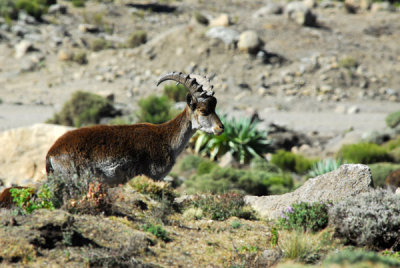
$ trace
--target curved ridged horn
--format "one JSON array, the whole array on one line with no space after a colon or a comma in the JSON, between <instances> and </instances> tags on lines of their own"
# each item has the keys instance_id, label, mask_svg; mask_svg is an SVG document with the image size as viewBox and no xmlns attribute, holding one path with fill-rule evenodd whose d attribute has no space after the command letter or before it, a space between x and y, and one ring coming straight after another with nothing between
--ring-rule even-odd
<instances>
[{"instance_id":1,"label":"curved ridged horn","mask_svg":"<svg viewBox=\"0 0 400 268\"><path fill-rule=\"evenodd\" d=\"M199 75L193 74L184 74L181 72L172 72L163 76L158 80L157 85L157 86L163 82L167 80L172 80L182 84L189 89L189 91L193 94L197 92L202 94L201 95L201 96L206 95L211 96L215 93L212 90L213 87L208 79Z\"/></svg>"}]
</instances>

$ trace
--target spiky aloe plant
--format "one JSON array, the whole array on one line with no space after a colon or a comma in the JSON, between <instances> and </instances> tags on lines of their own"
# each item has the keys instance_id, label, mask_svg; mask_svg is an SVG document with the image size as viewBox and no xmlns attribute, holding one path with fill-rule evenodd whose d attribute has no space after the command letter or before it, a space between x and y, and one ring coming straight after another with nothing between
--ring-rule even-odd
<instances>
[{"instance_id":1,"label":"spiky aloe plant","mask_svg":"<svg viewBox=\"0 0 400 268\"><path fill-rule=\"evenodd\" d=\"M239 161L241 164L248 163L251 158L263 156L263 154L272 151L271 142L267 137L267 131L262 131L257 129L257 122L246 118L241 118L237 120L235 118L229 119L225 115L220 117L225 127L224 133L219 136L209 135L203 132L197 132L193 138L195 152L198 153L209 156L213 160L227 152L231 152L235 159Z\"/></svg>"},{"instance_id":2,"label":"spiky aloe plant","mask_svg":"<svg viewBox=\"0 0 400 268\"><path fill-rule=\"evenodd\" d=\"M332 171L338 169L342 164L346 164L345 163L342 159L332 159L328 158L314 163L312 168L310 172L309 173L309 177L316 177Z\"/></svg>"}]
</instances>

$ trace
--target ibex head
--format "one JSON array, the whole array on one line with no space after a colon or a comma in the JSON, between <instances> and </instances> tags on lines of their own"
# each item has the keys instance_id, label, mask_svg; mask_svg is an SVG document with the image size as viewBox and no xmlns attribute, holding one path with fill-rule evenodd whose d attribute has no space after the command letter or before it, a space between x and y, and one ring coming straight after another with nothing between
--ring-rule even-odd
<instances>
[{"instance_id":1,"label":"ibex head","mask_svg":"<svg viewBox=\"0 0 400 268\"><path fill-rule=\"evenodd\" d=\"M198 129L207 133L219 135L223 133L224 129L224 126L215 111L217 100L214 96L213 85L210 84L210 80L202 76L194 74L184 74L180 72L172 72L161 77L158 82L157 86L161 83L167 80L173 80L184 85L189 91L186 98L187 104L190 107L192 128L194 129Z\"/></svg>"}]
</instances>

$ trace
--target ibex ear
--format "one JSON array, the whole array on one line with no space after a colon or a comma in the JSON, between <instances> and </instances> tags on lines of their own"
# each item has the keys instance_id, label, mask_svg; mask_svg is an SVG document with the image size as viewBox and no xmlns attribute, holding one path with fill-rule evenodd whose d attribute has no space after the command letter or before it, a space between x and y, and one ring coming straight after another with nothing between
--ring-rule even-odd
<instances>
[{"instance_id":1,"label":"ibex ear","mask_svg":"<svg viewBox=\"0 0 400 268\"><path fill-rule=\"evenodd\" d=\"M193 111L196 109L197 101L195 97L193 97L189 92L186 97L187 103L188 105L191 109Z\"/></svg>"}]
</instances>

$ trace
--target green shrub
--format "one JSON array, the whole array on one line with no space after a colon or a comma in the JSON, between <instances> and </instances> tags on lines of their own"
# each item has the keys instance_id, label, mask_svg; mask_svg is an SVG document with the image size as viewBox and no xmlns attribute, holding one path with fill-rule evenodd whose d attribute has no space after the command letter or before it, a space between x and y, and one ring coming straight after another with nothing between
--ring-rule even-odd
<instances>
[{"instance_id":1,"label":"green shrub","mask_svg":"<svg viewBox=\"0 0 400 268\"><path fill-rule=\"evenodd\" d=\"M312 178L328 173L337 169L343 164L345 164L345 162L341 159L325 159L314 163L308 175Z\"/></svg>"},{"instance_id":2,"label":"green shrub","mask_svg":"<svg viewBox=\"0 0 400 268\"><path fill-rule=\"evenodd\" d=\"M151 179L144 176L138 176L129 181L129 185L138 192L144 194L148 195L152 198L160 201L164 200L169 202L173 202L174 198L175 200L176 195L173 189L170 185L170 184L163 181L158 181L156 182Z\"/></svg>"},{"instance_id":3,"label":"green shrub","mask_svg":"<svg viewBox=\"0 0 400 268\"><path fill-rule=\"evenodd\" d=\"M214 166L209 173L193 176L189 179L185 181L185 186L188 193L208 192L215 193L223 193L234 190L242 191L248 194L257 195L280 194L289 191L293 186L293 181L291 177L283 173L273 173L256 170L243 170L231 168L221 168L217 166Z\"/></svg>"},{"instance_id":4,"label":"green shrub","mask_svg":"<svg viewBox=\"0 0 400 268\"><path fill-rule=\"evenodd\" d=\"M42 19L42 15L46 13L49 6L56 3L56 0L2 0L0 3L0 16L1 16L7 19L17 19L20 11L24 11L28 14L36 19L36 20L41 21Z\"/></svg>"},{"instance_id":5,"label":"green shrub","mask_svg":"<svg viewBox=\"0 0 400 268\"><path fill-rule=\"evenodd\" d=\"M374 187L385 187L385 180L388 175L395 170L400 169L400 164L384 163L377 163L375 164L371 164L367 166L369 166L371 170Z\"/></svg>"},{"instance_id":6,"label":"green shrub","mask_svg":"<svg viewBox=\"0 0 400 268\"><path fill-rule=\"evenodd\" d=\"M339 63L340 67L349 69L354 68L355 68L359 65L358 64L354 58L350 57L343 57L340 61Z\"/></svg>"},{"instance_id":7,"label":"green shrub","mask_svg":"<svg viewBox=\"0 0 400 268\"><path fill-rule=\"evenodd\" d=\"M400 235L400 196L395 194L390 191L382 189L377 189L370 192L351 197L349 199L336 203L329 211L329 222L334 228L336 236L344 239L345 243L358 246L364 246L376 250L391 248L394 250L400 250L400 245L397 240Z\"/></svg>"},{"instance_id":8,"label":"green shrub","mask_svg":"<svg viewBox=\"0 0 400 268\"><path fill-rule=\"evenodd\" d=\"M358 267L400 267L400 261L395 259L396 258L386 256L382 256L375 252L368 251L364 251L359 249L346 249L338 252L333 253L327 256L327 257L323 262L324 265L328 266L333 264L343 266L348 267L348 265L360 265ZM363 263L374 264L371 266L365 266L361 265Z\"/></svg>"},{"instance_id":9,"label":"green shrub","mask_svg":"<svg viewBox=\"0 0 400 268\"><path fill-rule=\"evenodd\" d=\"M300 155L289 152L283 150L279 150L274 154L272 155L271 162L282 169L287 170L301 174L305 173L307 171L312 167L313 161L310 160Z\"/></svg>"},{"instance_id":10,"label":"green shrub","mask_svg":"<svg viewBox=\"0 0 400 268\"><path fill-rule=\"evenodd\" d=\"M109 117L114 117L120 113L114 107L111 101L103 97L89 92L77 91L71 96L70 100L66 102L60 112L55 114L53 118L46 121L49 123L65 125L69 126L80 127L86 125L94 124L98 124L102 118Z\"/></svg>"},{"instance_id":11,"label":"green shrub","mask_svg":"<svg viewBox=\"0 0 400 268\"><path fill-rule=\"evenodd\" d=\"M53 210L54 206L51 200L53 195L49 188L47 184L43 184L36 194L37 198L34 197L34 189L30 188L24 188L20 189L16 188L10 189L10 192L14 202L20 210L20 212L24 214L26 213L30 214L35 210L45 208L43 209L48 209Z\"/></svg>"},{"instance_id":12,"label":"green shrub","mask_svg":"<svg viewBox=\"0 0 400 268\"><path fill-rule=\"evenodd\" d=\"M357 144L343 145L339 151L338 156L348 162L353 163L370 164L374 163L381 162L391 161L391 158L386 149L376 144L370 143L359 143Z\"/></svg>"},{"instance_id":13,"label":"green shrub","mask_svg":"<svg viewBox=\"0 0 400 268\"><path fill-rule=\"evenodd\" d=\"M396 148L390 151L389 154L393 161L393 162L398 163L400 163L400 147L399 147L397 148Z\"/></svg>"},{"instance_id":14,"label":"green shrub","mask_svg":"<svg viewBox=\"0 0 400 268\"><path fill-rule=\"evenodd\" d=\"M284 229L292 230L295 229L302 229L305 231L309 231L316 232L325 228L328 224L328 207L331 206L331 203L318 202L310 203L305 202L301 202L296 204L293 204L286 209L287 210L282 211L281 216L278 221L280 226Z\"/></svg>"},{"instance_id":15,"label":"green shrub","mask_svg":"<svg viewBox=\"0 0 400 268\"><path fill-rule=\"evenodd\" d=\"M265 160L264 158L256 157L257 158L253 158L250 163L250 168L254 170L265 171L265 172L280 173L281 171L281 169L277 166L272 163Z\"/></svg>"},{"instance_id":16,"label":"green shrub","mask_svg":"<svg viewBox=\"0 0 400 268\"><path fill-rule=\"evenodd\" d=\"M128 48L134 48L143 44L147 42L147 34L145 31L139 30L140 31L133 32L129 37L126 44Z\"/></svg>"},{"instance_id":17,"label":"green shrub","mask_svg":"<svg viewBox=\"0 0 400 268\"><path fill-rule=\"evenodd\" d=\"M78 51L73 54L72 61L73 61L81 65L84 65L88 63L87 55L85 51Z\"/></svg>"},{"instance_id":18,"label":"green shrub","mask_svg":"<svg viewBox=\"0 0 400 268\"><path fill-rule=\"evenodd\" d=\"M244 200L244 195L236 193L227 193L219 195L210 195L202 196L196 195L184 206L191 208L200 208L203 212L204 216L208 217L214 220L223 221L231 217L235 217L247 219L255 219L255 215L253 210L246 206Z\"/></svg>"},{"instance_id":19,"label":"green shrub","mask_svg":"<svg viewBox=\"0 0 400 268\"><path fill-rule=\"evenodd\" d=\"M388 127L393 128L394 128L400 124L400 111L396 111L388 115L385 120Z\"/></svg>"},{"instance_id":20,"label":"green shrub","mask_svg":"<svg viewBox=\"0 0 400 268\"><path fill-rule=\"evenodd\" d=\"M15 0L4 0L0 1L0 16L5 18L8 19L17 19L18 17L18 10L15 5Z\"/></svg>"},{"instance_id":21,"label":"green shrub","mask_svg":"<svg viewBox=\"0 0 400 268\"><path fill-rule=\"evenodd\" d=\"M74 7L85 7L85 0L72 0L72 3Z\"/></svg>"},{"instance_id":22,"label":"green shrub","mask_svg":"<svg viewBox=\"0 0 400 268\"><path fill-rule=\"evenodd\" d=\"M188 91L185 86L184 86L181 84L168 84L164 86L164 95L165 95L170 99L176 102L179 102L186 101L186 96L188 92Z\"/></svg>"},{"instance_id":23,"label":"green shrub","mask_svg":"<svg viewBox=\"0 0 400 268\"><path fill-rule=\"evenodd\" d=\"M90 42L90 46L91 50L96 51L98 51L106 49L112 48L113 46L111 42L102 38L99 38L95 39Z\"/></svg>"},{"instance_id":24,"label":"green shrub","mask_svg":"<svg viewBox=\"0 0 400 268\"><path fill-rule=\"evenodd\" d=\"M200 175L207 174L211 172L214 168L218 167L218 166L215 162L209 161L208 161L207 160L200 163L197 168L197 174Z\"/></svg>"},{"instance_id":25,"label":"green shrub","mask_svg":"<svg viewBox=\"0 0 400 268\"><path fill-rule=\"evenodd\" d=\"M195 12L194 15L195 20L199 23L204 25L208 25L209 23L209 22L208 18L204 16L204 15L199 12Z\"/></svg>"},{"instance_id":26,"label":"green shrub","mask_svg":"<svg viewBox=\"0 0 400 268\"><path fill-rule=\"evenodd\" d=\"M167 231L160 225L149 224L145 224L144 226L143 224L143 230L152 234L158 238L165 242L167 242L171 241L171 240Z\"/></svg>"},{"instance_id":27,"label":"green shrub","mask_svg":"<svg viewBox=\"0 0 400 268\"><path fill-rule=\"evenodd\" d=\"M185 157L179 162L178 167L179 171L184 172L197 170L199 164L207 160L199 156L195 155L189 155Z\"/></svg>"},{"instance_id":28,"label":"green shrub","mask_svg":"<svg viewBox=\"0 0 400 268\"><path fill-rule=\"evenodd\" d=\"M206 133L198 131L192 139L194 142L194 148L196 153L201 153L209 156L212 160L224 154L228 151L232 153L233 157L242 164L248 163L253 157L262 157L264 153L272 152L271 141L267 139L267 133L264 131L257 130L257 122L244 118L237 120L233 118L229 120L226 116L221 116L221 120L225 128L224 133L218 136L206 134Z\"/></svg>"},{"instance_id":29,"label":"green shrub","mask_svg":"<svg viewBox=\"0 0 400 268\"><path fill-rule=\"evenodd\" d=\"M400 148L400 136L395 137L397 138L392 139L387 142L386 142L384 146L389 150L393 150L397 148Z\"/></svg>"},{"instance_id":30,"label":"green shrub","mask_svg":"<svg viewBox=\"0 0 400 268\"><path fill-rule=\"evenodd\" d=\"M140 122L146 122L150 123L157 124L163 123L173 118L174 114L171 110L171 105L167 97L163 96L159 97L154 95L150 95L149 97L139 100L139 105L140 109L138 115Z\"/></svg>"}]
</instances>

